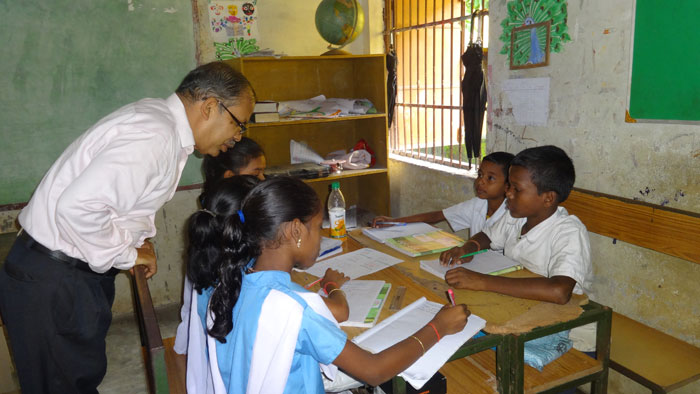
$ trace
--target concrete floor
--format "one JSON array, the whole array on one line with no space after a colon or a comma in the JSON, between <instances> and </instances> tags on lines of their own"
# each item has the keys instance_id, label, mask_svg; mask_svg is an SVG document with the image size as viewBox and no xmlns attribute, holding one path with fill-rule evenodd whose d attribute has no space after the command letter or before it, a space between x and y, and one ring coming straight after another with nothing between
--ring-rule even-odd
<instances>
[{"instance_id":1,"label":"concrete floor","mask_svg":"<svg viewBox=\"0 0 700 394\"><path fill-rule=\"evenodd\" d=\"M125 314L114 317L106 339L108 363L106 376L98 389L101 394L144 394L148 392L139 334L139 328L134 314ZM166 306L156 308L156 313L163 338L174 337L179 320L180 304L171 304Z\"/></svg>"}]
</instances>

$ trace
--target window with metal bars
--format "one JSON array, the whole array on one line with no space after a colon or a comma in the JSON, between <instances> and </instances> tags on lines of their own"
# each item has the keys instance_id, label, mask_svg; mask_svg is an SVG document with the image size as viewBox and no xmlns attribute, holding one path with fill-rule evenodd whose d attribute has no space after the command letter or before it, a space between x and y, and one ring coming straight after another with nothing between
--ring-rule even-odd
<instances>
[{"instance_id":1,"label":"window with metal bars","mask_svg":"<svg viewBox=\"0 0 700 394\"><path fill-rule=\"evenodd\" d=\"M402 155L460 168L468 168L479 164L480 158L484 156L484 146L486 127L485 112L481 112L482 126L476 128L472 118L467 118L467 126L462 112L473 115L471 96L466 95L467 111L463 111L464 102L462 91L463 82L472 88L479 73L483 71L484 90L486 85L486 59L488 44L488 0L386 0L386 44L395 57L395 94L393 98L389 87L389 104L393 104L393 114L389 130L391 152ZM480 53L483 46L483 61L477 66L478 72L465 74L462 56L470 46ZM465 133L469 135L469 149L465 143Z\"/></svg>"}]
</instances>

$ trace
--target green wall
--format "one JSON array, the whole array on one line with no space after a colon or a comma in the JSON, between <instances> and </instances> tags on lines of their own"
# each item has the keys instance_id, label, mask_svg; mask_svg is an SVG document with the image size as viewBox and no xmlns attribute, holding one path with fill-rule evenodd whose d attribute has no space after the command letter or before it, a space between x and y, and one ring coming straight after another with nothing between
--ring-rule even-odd
<instances>
[{"instance_id":1,"label":"green wall","mask_svg":"<svg viewBox=\"0 0 700 394\"><path fill-rule=\"evenodd\" d=\"M145 97L166 97L172 93L186 73L196 65L193 32L192 6L189 0L30 0L30 1L0 1L0 89L0 127L2 138L0 145L0 205L28 201L34 189L50 166L69 144L98 120L121 106ZM190 159L182 183L200 182L199 160Z\"/></svg>"}]
</instances>

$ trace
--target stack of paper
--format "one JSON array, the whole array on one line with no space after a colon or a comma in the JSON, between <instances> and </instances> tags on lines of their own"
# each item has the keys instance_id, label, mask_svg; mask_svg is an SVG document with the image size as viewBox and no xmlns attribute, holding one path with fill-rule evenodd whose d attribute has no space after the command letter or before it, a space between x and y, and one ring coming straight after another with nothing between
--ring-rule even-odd
<instances>
[{"instance_id":1,"label":"stack of paper","mask_svg":"<svg viewBox=\"0 0 700 394\"><path fill-rule=\"evenodd\" d=\"M440 304L421 298L353 339L355 344L375 354L407 338L431 321L437 312L442 308ZM473 314L469 316L467 324L461 332L451 335L446 335L413 364L399 375L415 388L420 389L445 363L463 344L480 330L484 328L486 323L484 319Z\"/></svg>"},{"instance_id":2,"label":"stack of paper","mask_svg":"<svg viewBox=\"0 0 700 394\"><path fill-rule=\"evenodd\" d=\"M502 253L489 250L488 252L478 254L474 256L471 262L463 264L454 264L447 266L441 266L439 260L434 260L420 261L420 268L432 274L444 279L447 271L458 267L462 267L470 270L476 272L493 275L499 275L518 270L523 268L521 264L503 255Z\"/></svg>"},{"instance_id":3,"label":"stack of paper","mask_svg":"<svg viewBox=\"0 0 700 394\"><path fill-rule=\"evenodd\" d=\"M441 252L463 244L464 240L453 234L444 231L424 223L409 223L405 225L380 228L367 228L363 229L363 234L376 241L381 242L398 251L412 257L422 256Z\"/></svg>"},{"instance_id":4,"label":"stack of paper","mask_svg":"<svg viewBox=\"0 0 700 394\"><path fill-rule=\"evenodd\" d=\"M365 327L373 327L375 324L391 287L391 284L381 280L350 280L344 284L341 288L345 295L349 308L349 319L339 324L342 326Z\"/></svg>"}]
</instances>

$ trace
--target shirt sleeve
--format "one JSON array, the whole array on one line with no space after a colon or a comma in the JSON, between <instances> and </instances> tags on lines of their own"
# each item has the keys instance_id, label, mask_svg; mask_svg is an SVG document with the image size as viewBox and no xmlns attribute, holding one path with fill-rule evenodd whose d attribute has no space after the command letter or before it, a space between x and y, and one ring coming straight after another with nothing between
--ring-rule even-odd
<instances>
[{"instance_id":1,"label":"shirt sleeve","mask_svg":"<svg viewBox=\"0 0 700 394\"><path fill-rule=\"evenodd\" d=\"M319 362L323 364L330 364L335 360L345 347L347 340L347 335L339 328L335 326L332 322L313 311L309 306L304 311L304 316L298 339L298 352L310 355Z\"/></svg>"},{"instance_id":2,"label":"shirt sleeve","mask_svg":"<svg viewBox=\"0 0 700 394\"><path fill-rule=\"evenodd\" d=\"M566 276L575 280L583 292L589 292L592 279L592 270L590 254L590 246L587 232L583 225L579 226L571 222L574 218L568 218L565 225L560 226L557 230L556 235L553 239L551 248L552 252L548 269L548 277L557 276Z\"/></svg>"},{"instance_id":3,"label":"shirt sleeve","mask_svg":"<svg viewBox=\"0 0 700 394\"><path fill-rule=\"evenodd\" d=\"M168 171L167 143L162 136L154 133L132 131L126 136L116 140L96 155L85 169L64 191L57 202L56 213L56 221L61 234L79 250L87 262L98 272L104 272L119 262L133 264L137 255L132 234L150 231L150 216L156 213L151 210L137 208L137 203L151 192L157 189L162 179L162 174Z\"/></svg>"},{"instance_id":4,"label":"shirt sleeve","mask_svg":"<svg viewBox=\"0 0 700 394\"><path fill-rule=\"evenodd\" d=\"M474 211L477 207L478 198L474 198L444 209L442 212L451 227L455 231L459 231L467 228L471 228L473 220Z\"/></svg>"}]
</instances>

